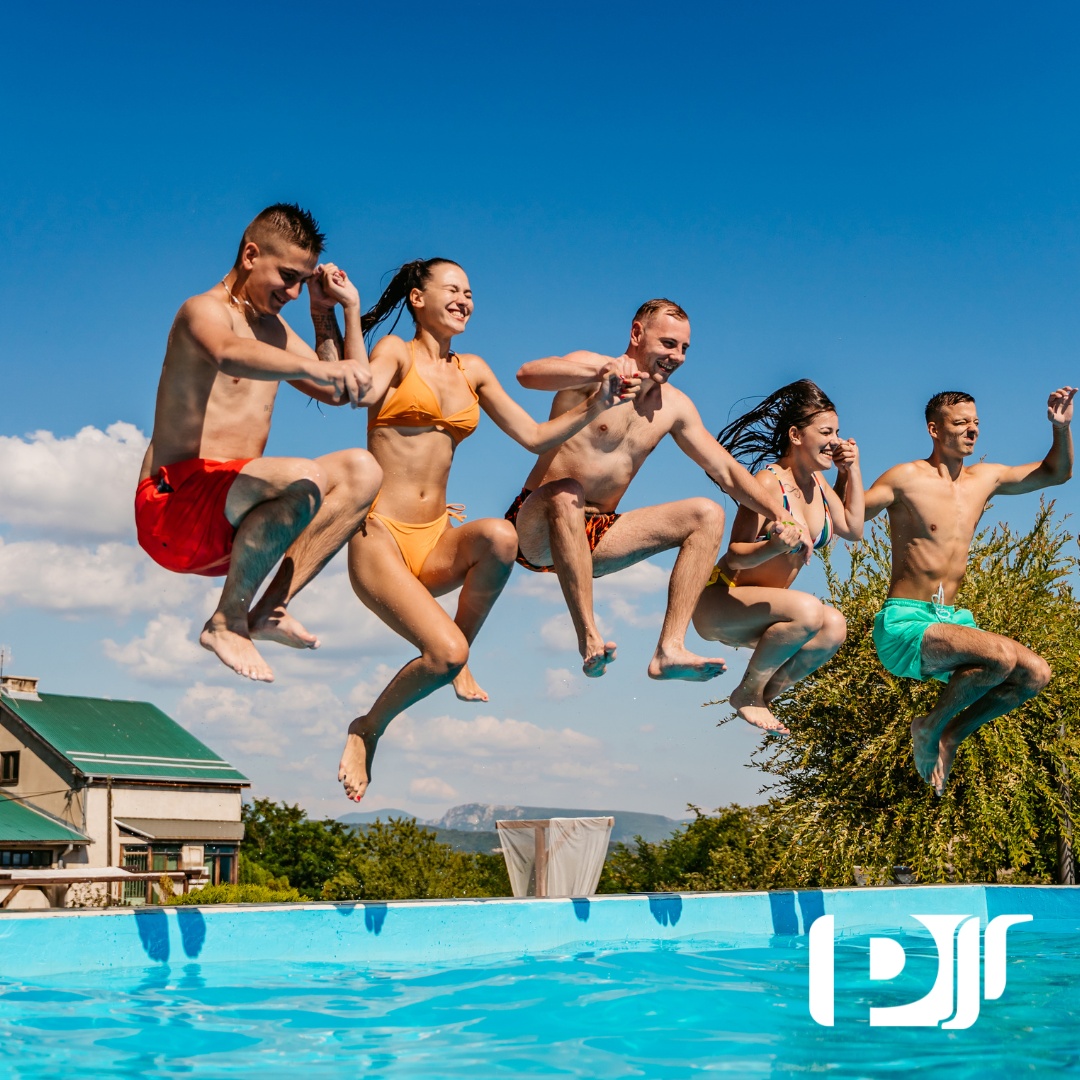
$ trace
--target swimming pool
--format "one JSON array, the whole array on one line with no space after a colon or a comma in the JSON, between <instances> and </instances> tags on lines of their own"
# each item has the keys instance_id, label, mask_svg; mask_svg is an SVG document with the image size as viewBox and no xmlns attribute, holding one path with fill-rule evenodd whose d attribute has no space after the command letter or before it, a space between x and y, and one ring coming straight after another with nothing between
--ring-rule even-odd
<instances>
[{"instance_id":1,"label":"swimming pool","mask_svg":"<svg viewBox=\"0 0 1080 1080\"><path fill-rule=\"evenodd\" d=\"M336 1077L688 1077L714 1072L751 1076L825 1071L844 1077L944 1071L955 1077L1080 1071L1080 889L946 886L769 894L698 894L553 900L438 902L68 913L18 912L0 917L0 1073L11 1077L98 1076L281 1077L301 1075ZM1002 915L1033 915L1007 931L1006 986L1000 998L979 1001L977 1019L967 1028L869 1026L869 1010L906 1003L928 992L945 967L935 940L911 915L969 917L969 930ZM833 1027L816 1023L809 1010L810 926L823 915L832 915ZM949 966L949 1015L965 994L962 924ZM896 977L882 966L897 947L870 946L875 936L900 943L908 959ZM819 974L829 966L819 940L815 962ZM879 949L877 979L871 979L870 949Z\"/></svg>"}]
</instances>

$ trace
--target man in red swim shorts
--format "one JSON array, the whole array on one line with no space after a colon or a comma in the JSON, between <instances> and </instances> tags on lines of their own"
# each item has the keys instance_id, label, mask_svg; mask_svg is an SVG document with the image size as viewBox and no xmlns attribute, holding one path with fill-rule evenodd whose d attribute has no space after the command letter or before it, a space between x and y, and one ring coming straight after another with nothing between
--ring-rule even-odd
<instances>
[{"instance_id":1,"label":"man in red swim shorts","mask_svg":"<svg viewBox=\"0 0 1080 1080\"><path fill-rule=\"evenodd\" d=\"M317 265L325 239L311 215L293 204L276 204L261 212L244 232L233 268L217 286L184 302L173 323L159 384L154 429L136 491L135 512L140 545L163 567L183 574L227 575L219 605L201 633L200 643L240 675L269 682L274 676L251 639L271 640L297 648L317 648L320 642L286 611L287 605L361 526L381 484L381 470L366 449L344 450L314 459L263 457L278 387L283 380L320 401L357 407L371 383L361 328L359 295L345 273L332 264ZM316 336L316 352L292 331L278 312L298 295L307 281ZM282 566L255 608L251 607L255 592L280 558ZM341 303L346 330L342 339L334 308Z\"/></svg>"},{"instance_id":2,"label":"man in red swim shorts","mask_svg":"<svg viewBox=\"0 0 1080 1080\"><path fill-rule=\"evenodd\" d=\"M725 671L723 659L698 657L683 644L692 613L712 570L723 535L723 510L712 500L697 497L617 514L617 505L646 458L669 433L680 448L737 501L766 516L768 527L795 551L809 544L800 526L785 523L783 506L706 431L691 399L668 383L672 374L683 364L690 339L689 319L681 307L666 299L655 299L642 304L633 318L628 349L614 361L623 375L642 379L631 409L600 416L559 447L540 456L506 517L516 525L519 539L518 562L534 571L555 570L576 630L585 675L599 677L616 657L616 644L604 641L596 628L592 599L592 578L607 575L672 547L681 549L670 577L667 609L659 642L648 668L650 678L705 681ZM550 415L559 415L590 395L611 357L580 351L524 364L517 377L524 387L556 392Z\"/></svg>"}]
</instances>

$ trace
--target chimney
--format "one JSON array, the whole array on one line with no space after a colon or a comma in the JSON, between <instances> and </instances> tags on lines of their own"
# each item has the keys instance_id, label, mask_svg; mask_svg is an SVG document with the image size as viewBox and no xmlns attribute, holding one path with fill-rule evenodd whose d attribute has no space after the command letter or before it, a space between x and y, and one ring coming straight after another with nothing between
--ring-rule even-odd
<instances>
[{"instance_id":1,"label":"chimney","mask_svg":"<svg viewBox=\"0 0 1080 1080\"><path fill-rule=\"evenodd\" d=\"M39 679L35 677L21 677L4 675L0 680L0 694L15 700L42 701L37 692L37 686Z\"/></svg>"}]
</instances>

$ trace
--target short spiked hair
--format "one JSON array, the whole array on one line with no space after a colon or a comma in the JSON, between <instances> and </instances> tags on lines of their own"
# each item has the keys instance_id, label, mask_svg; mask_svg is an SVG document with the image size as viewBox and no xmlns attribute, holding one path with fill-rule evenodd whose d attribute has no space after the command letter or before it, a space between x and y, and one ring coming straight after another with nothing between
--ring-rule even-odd
<instances>
[{"instance_id":1,"label":"short spiked hair","mask_svg":"<svg viewBox=\"0 0 1080 1080\"><path fill-rule=\"evenodd\" d=\"M262 210L245 230L239 246L235 265L239 265L244 247L248 242L265 243L268 236L274 236L317 256L324 250L325 236L312 214L295 203L276 203Z\"/></svg>"},{"instance_id":2,"label":"short spiked hair","mask_svg":"<svg viewBox=\"0 0 1080 1080\"><path fill-rule=\"evenodd\" d=\"M650 299L642 304L633 317L633 322L639 322L643 325L655 315L667 314L683 321L689 322L688 316L681 306L665 298Z\"/></svg>"},{"instance_id":3,"label":"short spiked hair","mask_svg":"<svg viewBox=\"0 0 1080 1080\"><path fill-rule=\"evenodd\" d=\"M925 418L927 423L940 418L942 409L949 406L965 403L974 403L975 399L967 393L959 391L945 391L934 395L927 404L925 410Z\"/></svg>"}]
</instances>

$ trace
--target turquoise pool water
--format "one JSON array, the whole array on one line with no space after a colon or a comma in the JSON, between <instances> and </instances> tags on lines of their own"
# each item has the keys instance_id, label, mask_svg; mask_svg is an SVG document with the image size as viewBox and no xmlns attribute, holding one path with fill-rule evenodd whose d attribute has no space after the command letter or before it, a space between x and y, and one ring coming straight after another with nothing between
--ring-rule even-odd
<instances>
[{"instance_id":1,"label":"turquoise pool water","mask_svg":"<svg viewBox=\"0 0 1080 1080\"><path fill-rule=\"evenodd\" d=\"M607 1077L688 1078L717 1072L739 1077L825 1073L839 1077L900 1077L913 1071L952 1078L1080 1073L1080 933L1010 932L1006 990L1000 1000L983 1002L978 1021L967 1030L868 1027L868 1008L911 1001L928 991L937 973L937 955L931 940L882 929L836 941L836 1026L821 1028L807 1012L808 956L805 937L752 948L702 940L456 962L353 965L254 961L174 964L35 978L0 978L0 1073L5 1077L283 1077L418 1078ZM903 943L909 960L898 978L871 983L868 976L868 934L892 936Z\"/></svg>"}]
</instances>

